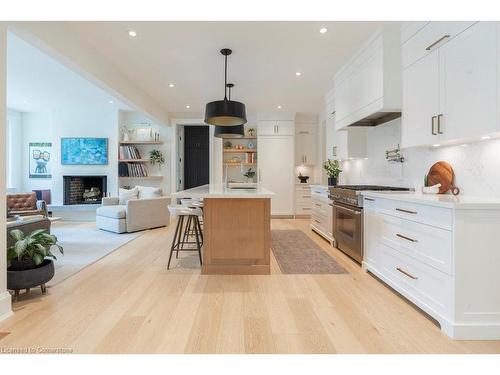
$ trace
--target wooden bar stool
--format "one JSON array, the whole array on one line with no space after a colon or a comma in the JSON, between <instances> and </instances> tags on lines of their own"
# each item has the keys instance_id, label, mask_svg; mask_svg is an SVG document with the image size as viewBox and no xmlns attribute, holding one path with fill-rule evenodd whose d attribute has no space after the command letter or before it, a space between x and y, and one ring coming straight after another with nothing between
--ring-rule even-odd
<instances>
[{"instance_id":1,"label":"wooden bar stool","mask_svg":"<svg viewBox=\"0 0 500 375\"><path fill-rule=\"evenodd\" d=\"M203 214L201 209L196 207L190 207L182 205L171 206L168 207L171 216L178 217L178 219L171 246L167 268L169 269L173 253L176 252L176 258L178 258L179 251L197 251L199 256L200 264L202 266L202 260L201 249L203 242L203 237L199 221L199 217ZM184 245L195 245L194 249L190 247L185 248ZM189 241L190 236L194 237L196 241Z\"/></svg>"}]
</instances>

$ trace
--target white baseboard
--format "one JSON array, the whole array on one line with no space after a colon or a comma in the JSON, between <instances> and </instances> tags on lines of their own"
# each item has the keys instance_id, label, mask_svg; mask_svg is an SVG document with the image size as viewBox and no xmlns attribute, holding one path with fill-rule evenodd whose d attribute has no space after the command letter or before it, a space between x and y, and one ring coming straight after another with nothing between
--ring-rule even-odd
<instances>
[{"instance_id":1,"label":"white baseboard","mask_svg":"<svg viewBox=\"0 0 500 375\"><path fill-rule=\"evenodd\" d=\"M0 321L5 319L11 316L12 314L11 303L12 299L11 295L8 291L4 291L4 292L0 294Z\"/></svg>"}]
</instances>

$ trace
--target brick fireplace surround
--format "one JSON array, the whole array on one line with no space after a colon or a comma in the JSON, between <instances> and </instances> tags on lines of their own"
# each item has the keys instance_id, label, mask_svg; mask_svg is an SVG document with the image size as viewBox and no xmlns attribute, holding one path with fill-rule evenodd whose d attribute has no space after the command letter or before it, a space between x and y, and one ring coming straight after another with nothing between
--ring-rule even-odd
<instances>
[{"instance_id":1,"label":"brick fireplace surround","mask_svg":"<svg viewBox=\"0 0 500 375\"><path fill-rule=\"evenodd\" d=\"M107 191L107 176L80 176L76 175L74 176L63 176L64 194L64 205L91 204L99 204L103 195L105 196ZM84 201L83 194L86 189L95 188L99 188L102 194L100 198L96 201Z\"/></svg>"}]
</instances>

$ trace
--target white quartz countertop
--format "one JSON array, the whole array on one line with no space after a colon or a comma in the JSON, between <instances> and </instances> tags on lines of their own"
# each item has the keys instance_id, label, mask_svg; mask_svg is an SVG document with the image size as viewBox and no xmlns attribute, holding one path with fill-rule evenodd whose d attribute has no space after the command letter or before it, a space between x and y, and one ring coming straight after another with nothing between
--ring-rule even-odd
<instances>
[{"instance_id":1,"label":"white quartz countertop","mask_svg":"<svg viewBox=\"0 0 500 375\"><path fill-rule=\"evenodd\" d=\"M177 192L171 193L171 198L270 198L276 194L256 184L256 189L234 189L228 188L223 184L209 184Z\"/></svg>"},{"instance_id":2,"label":"white quartz countertop","mask_svg":"<svg viewBox=\"0 0 500 375\"><path fill-rule=\"evenodd\" d=\"M424 194L412 192L384 192L364 191L361 195L376 198L384 198L388 199L415 203L457 209L500 209L500 199L462 195L455 196L446 194Z\"/></svg>"}]
</instances>

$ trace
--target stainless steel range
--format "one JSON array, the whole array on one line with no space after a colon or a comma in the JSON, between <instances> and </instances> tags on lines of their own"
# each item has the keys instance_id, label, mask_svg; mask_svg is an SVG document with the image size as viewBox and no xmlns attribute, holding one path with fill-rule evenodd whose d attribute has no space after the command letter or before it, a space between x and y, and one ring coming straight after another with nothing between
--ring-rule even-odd
<instances>
[{"instance_id":1,"label":"stainless steel range","mask_svg":"<svg viewBox=\"0 0 500 375\"><path fill-rule=\"evenodd\" d=\"M362 193L368 191L409 191L410 189L406 188L382 186L370 185L340 185L329 188L330 192L329 196L333 202L333 234L338 248L346 254L361 264L363 258L363 198Z\"/></svg>"}]
</instances>

